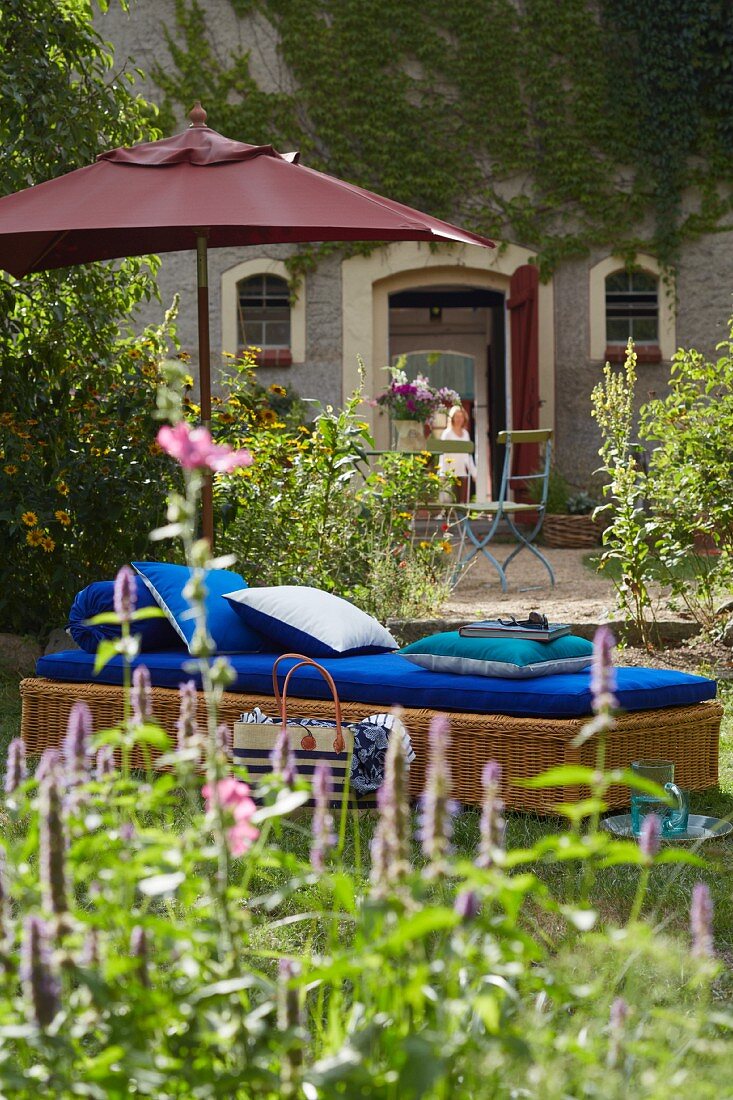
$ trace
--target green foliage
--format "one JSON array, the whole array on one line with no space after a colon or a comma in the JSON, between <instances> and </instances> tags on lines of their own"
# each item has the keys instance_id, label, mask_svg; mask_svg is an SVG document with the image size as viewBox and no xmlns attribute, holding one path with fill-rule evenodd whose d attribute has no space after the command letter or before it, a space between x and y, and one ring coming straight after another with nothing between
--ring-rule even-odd
<instances>
[{"instance_id":1,"label":"green foliage","mask_svg":"<svg viewBox=\"0 0 733 1100\"><path fill-rule=\"evenodd\" d=\"M608 479L604 509L611 519L604 538L601 568L615 561L612 575L623 609L649 641L650 626L646 619L652 608L650 582L662 580L705 628L713 626L715 597L733 584L733 472L730 441L733 430L733 320L730 337L717 346L722 355L712 364L694 349L677 351L672 364L669 393L663 398L654 398L639 409L639 437L653 445L647 471L639 460L640 444L631 443L634 431L635 356L630 342L623 374L606 365L604 379L592 392L593 414L602 430L602 470ZM708 538L716 551L711 556L697 551L701 535Z\"/></svg>"},{"instance_id":2,"label":"green foliage","mask_svg":"<svg viewBox=\"0 0 733 1100\"><path fill-rule=\"evenodd\" d=\"M149 332L135 339L127 331L137 304L156 293L149 263L136 258L114 266L98 264L16 280L0 278L0 415L1 482L0 549L3 558L2 615L6 628L26 633L61 623L76 584L115 569L126 554L144 552L146 536L165 500L159 458L148 453L153 428L143 403L151 399L153 379L145 376L169 332ZM1 192L11 192L92 162L102 149L158 135L151 127L152 107L134 93L134 75L123 68L115 72L109 50L93 30L88 0L7 0L0 19L0 142L5 152ZM21 519L23 512L35 512L40 523L30 528ZM29 546L25 537L34 529L46 541ZM59 494L59 482L69 489Z\"/></svg>"},{"instance_id":3,"label":"green foliage","mask_svg":"<svg viewBox=\"0 0 733 1100\"><path fill-rule=\"evenodd\" d=\"M156 443L155 401L159 362L165 342L164 331L150 330L138 339L120 342L110 358L95 357L84 366L70 363L61 371L32 371L30 377L14 375L12 388L0 400L0 517L4 583L0 595L0 614L7 629L22 634L40 634L50 627L63 625L75 593L88 582L114 576L122 562L146 555L148 523L162 520L171 467Z\"/></svg>"},{"instance_id":4,"label":"green foliage","mask_svg":"<svg viewBox=\"0 0 733 1100\"><path fill-rule=\"evenodd\" d=\"M232 369L222 377L222 396L213 416L215 438L252 450L255 463L215 482L215 498L222 525L216 544L224 551L234 553L250 583L314 585L351 599L377 618L406 617L435 610L447 593L452 544L446 531L436 525L420 540L412 536L413 514L418 504L437 500L442 481L427 454L384 455L374 467L365 452L374 446L367 426L358 411L363 398L359 389L342 410L322 409L311 425L296 424L295 417L305 409L298 401L286 414L282 404L290 400L280 386L276 394L258 389L250 363L232 360ZM271 402L281 402L280 415Z\"/></svg>"},{"instance_id":5,"label":"green foliage","mask_svg":"<svg viewBox=\"0 0 733 1100\"><path fill-rule=\"evenodd\" d=\"M534 0L520 6L508 0L460 0L447 5L436 0L372 1L230 0L239 17L267 20L277 37L281 58L297 89L263 94L250 75L248 51L233 50L226 60L213 48L199 0L176 0L176 33L167 35L174 67L157 66L152 73L163 93L166 125L201 97L214 127L238 139L300 148L305 163L486 234L535 247L545 276L561 261L600 246L630 257L643 246L672 267L682 241L715 229L731 208L731 198L718 184L733 179L733 145L729 112L733 34L727 6L719 0L663 0L662 7L622 1ZM317 254L340 246L303 249L292 266L304 272ZM681 215L681 194L694 187L698 204L690 215ZM651 238L641 226L650 206L657 216ZM376 247L354 244L352 252Z\"/></svg>"},{"instance_id":6,"label":"green foliage","mask_svg":"<svg viewBox=\"0 0 733 1100\"><path fill-rule=\"evenodd\" d=\"M682 583L672 586L707 624L712 621L713 597L718 589L729 586L733 580L733 464L731 460L731 441L733 437L733 319L729 338L718 345L719 359L710 363L695 349L679 350L673 358L668 396L649 401L640 411L641 431L655 446L650 462L649 476L653 491L655 522L650 526L657 552L664 565L673 573L678 563L694 554L696 539L705 534L720 554L700 562L699 582L694 597Z\"/></svg>"},{"instance_id":7,"label":"green foliage","mask_svg":"<svg viewBox=\"0 0 733 1100\"><path fill-rule=\"evenodd\" d=\"M639 884L636 909L643 908L649 873L703 865L697 855L667 849L655 856L594 828L607 786L629 777L566 766L533 785L591 783L586 815L569 808L570 827L524 848L502 849L500 828L487 865L475 851L434 864L412 848L398 880L389 886L370 873L367 852L336 843L320 867L309 855L317 820L292 817L311 788L299 777L289 790L276 776L264 777L260 810L248 801L246 787L223 775L230 769L217 734L217 698L226 679L225 660L197 662L208 686L206 732L188 725L178 750L161 758L172 770L133 778L128 767L131 746L166 748L167 734L131 710L122 726L95 734L94 747L121 747L122 768L92 777L83 748L60 763L46 755L42 779L31 778L2 796L3 846L2 944L0 950L0 1090L21 1100L35 1098L41 1088L60 1100L74 1097L245 1098L393 1096L438 1100L455 1095L600 1096L622 1100L631 1092L664 1100L671 1078L703 1098L724 1095L729 1077L730 1005L720 962L636 918L603 928L589 900L596 874L611 866ZM32 920L40 918L47 951L30 954ZM565 870L558 895L533 868ZM233 852L238 821L249 829L243 851ZM208 771L205 803L197 764ZM361 824L356 816L345 839L355 839ZM188 530L189 564L199 559Z\"/></svg>"}]
</instances>

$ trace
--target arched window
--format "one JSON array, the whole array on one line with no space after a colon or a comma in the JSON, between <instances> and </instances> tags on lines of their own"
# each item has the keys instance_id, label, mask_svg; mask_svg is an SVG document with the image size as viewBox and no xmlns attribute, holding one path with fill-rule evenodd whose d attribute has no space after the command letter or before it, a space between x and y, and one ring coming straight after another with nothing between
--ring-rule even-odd
<instances>
[{"instance_id":1,"label":"arched window","mask_svg":"<svg viewBox=\"0 0 733 1100\"><path fill-rule=\"evenodd\" d=\"M606 341L608 345L626 345L630 337L638 345L659 346L659 318L658 281L657 276L641 270L633 271L621 270L608 275L605 281L606 325Z\"/></svg>"},{"instance_id":2,"label":"arched window","mask_svg":"<svg viewBox=\"0 0 733 1100\"><path fill-rule=\"evenodd\" d=\"M237 283L238 331L239 349L254 347L261 349L257 359L261 364L276 365L287 365L292 362L291 345L291 315L289 286L285 279L271 273L262 273L245 278Z\"/></svg>"},{"instance_id":3,"label":"arched window","mask_svg":"<svg viewBox=\"0 0 733 1100\"><path fill-rule=\"evenodd\" d=\"M676 348L674 286L662 281L662 270L657 259L649 254L637 253L634 266L625 266L618 256L607 256L589 268L589 343L590 359L599 362L623 362L629 337L633 338L639 363L656 363L671 360Z\"/></svg>"}]
</instances>

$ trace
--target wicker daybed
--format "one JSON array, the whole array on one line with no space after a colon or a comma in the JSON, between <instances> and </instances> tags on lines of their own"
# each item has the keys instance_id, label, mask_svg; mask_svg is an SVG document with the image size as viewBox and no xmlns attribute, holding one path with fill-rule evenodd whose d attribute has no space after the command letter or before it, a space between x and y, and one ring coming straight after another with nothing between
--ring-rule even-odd
<instances>
[{"instance_id":1,"label":"wicker daybed","mask_svg":"<svg viewBox=\"0 0 733 1100\"><path fill-rule=\"evenodd\" d=\"M509 809L547 814L558 801L576 801L588 792L576 786L531 791L517 782L562 764L596 765L596 744L594 738L577 748L572 743L588 717L561 718L519 717L489 713L450 712L452 739L450 752L454 796L467 805L480 802L482 767L488 760L496 760L503 768L506 801ZM605 761L607 768L627 767L631 761L642 757L674 760L678 785L689 790L701 790L717 784L719 733L723 707L712 700L688 705L641 710L623 714L607 739ZM117 724L122 716L122 688L114 685L84 682L61 682L41 677L22 681L22 735L31 754L61 743L73 702L83 700L90 706L97 730ZM404 706L402 715L411 735L417 757L410 774L410 792L417 797L423 789L428 752L427 731L435 710ZM248 692L224 694L220 718L232 725L242 712L258 706L272 713L273 696ZM156 720L174 737L180 697L176 688L154 687L153 707ZM333 703L324 699L292 699L300 716L328 716L333 714ZM345 719L363 718L377 708L366 702L341 702ZM608 793L609 807L616 808L628 804L628 789L614 786ZM203 698L199 703L203 720Z\"/></svg>"}]
</instances>

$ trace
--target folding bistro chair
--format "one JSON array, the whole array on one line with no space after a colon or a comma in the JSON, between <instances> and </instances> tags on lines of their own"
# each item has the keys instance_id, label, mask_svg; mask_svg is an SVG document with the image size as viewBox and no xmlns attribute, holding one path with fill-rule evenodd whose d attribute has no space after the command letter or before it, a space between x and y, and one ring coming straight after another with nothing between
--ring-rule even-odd
<instances>
[{"instance_id":1,"label":"folding bistro chair","mask_svg":"<svg viewBox=\"0 0 733 1100\"><path fill-rule=\"evenodd\" d=\"M498 500L473 502L453 505L459 516L460 540L456 572L456 583L469 563L480 553L488 559L498 572L503 592L507 590L506 568L522 550L527 549L541 562L549 574L551 587L556 583L551 564L533 542L541 528L545 513L548 491L552 444L552 429L501 431L497 441L505 446L505 456ZM513 451L519 444L540 444L542 451L540 467L534 474L512 474ZM502 534L508 530L518 544L501 563L488 548L503 523ZM538 482L537 500L527 503L512 499L518 486L526 487L531 482ZM524 530L516 523L520 516L534 516L534 522Z\"/></svg>"}]
</instances>

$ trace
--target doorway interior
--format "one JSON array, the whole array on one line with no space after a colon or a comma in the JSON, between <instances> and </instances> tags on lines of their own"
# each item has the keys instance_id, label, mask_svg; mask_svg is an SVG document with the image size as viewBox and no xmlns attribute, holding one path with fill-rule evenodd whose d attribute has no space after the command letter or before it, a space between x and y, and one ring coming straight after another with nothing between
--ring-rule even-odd
<instances>
[{"instance_id":1,"label":"doorway interior","mask_svg":"<svg viewBox=\"0 0 733 1100\"><path fill-rule=\"evenodd\" d=\"M497 451L496 435L507 427L507 395L505 297L501 292L480 287L438 284L399 291L389 295L389 354L391 364L405 355L408 378L422 372L434 385L450 387L458 392L470 416L469 430L474 441L477 470L477 498L486 499L496 496L501 471Z\"/></svg>"}]
</instances>

